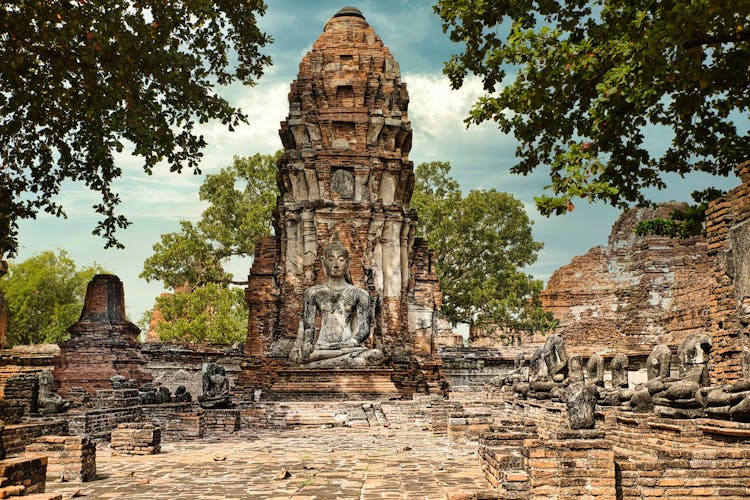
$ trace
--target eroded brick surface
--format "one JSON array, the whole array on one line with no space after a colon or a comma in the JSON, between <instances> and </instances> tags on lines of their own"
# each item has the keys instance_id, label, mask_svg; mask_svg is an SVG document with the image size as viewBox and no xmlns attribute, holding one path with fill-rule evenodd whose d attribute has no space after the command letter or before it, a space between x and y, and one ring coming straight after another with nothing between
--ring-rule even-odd
<instances>
[{"instance_id":1,"label":"eroded brick surface","mask_svg":"<svg viewBox=\"0 0 750 500\"><path fill-rule=\"evenodd\" d=\"M712 264L707 251L706 239L700 236L686 239L651 236L641 237L635 236L634 229L639 221L656 217L665 217L679 205L667 204L656 210L641 208L626 211L614 225L607 246L593 248L585 255L573 258L572 262L554 272L541 296L543 307L552 312L560 322L557 332L565 339L567 345L587 349L582 355L605 352L624 352L630 355L648 353L655 344L662 343L676 346L690 333L706 331L709 327L709 308Z\"/></svg>"},{"instance_id":2,"label":"eroded brick surface","mask_svg":"<svg viewBox=\"0 0 750 500\"><path fill-rule=\"evenodd\" d=\"M138 338L140 331L135 325L127 320L125 314L123 283L114 275L96 275L89 284L80 320L69 328L71 339L60 344L61 354L57 360L57 366L54 372L55 383L59 393L65 397L75 387L81 387L92 397L96 389L107 389L113 387L109 379L115 375L121 375L128 379L134 379L139 385L152 377L144 368L145 363L141 355L141 345Z\"/></svg>"},{"instance_id":3,"label":"eroded brick surface","mask_svg":"<svg viewBox=\"0 0 750 500\"><path fill-rule=\"evenodd\" d=\"M48 460L46 475L48 481L71 481L84 482L94 480L96 475L96 447L89 437L83 436L62 436L48 435L35 439L32 444L26 446L24 454L28 456L39 455L47 456Z\"/></svg>"},{"instance_id":4,"label":"eroded brick surface","mask_svg":"<svg viewBox=\"0 0 750 500\"><path fill-rule=\"evenodd\" d=\"M709 253L712 257L714 280L709 304L711 333L713 342L711 354L711 377L719 383L727 383L750 375L750 343L748 339L750 320L750 250L748 244L750 240L750 161L739 166L737 170L742 184L711 204L706 213L706 227Z\"/></svg>"}]
</instances>

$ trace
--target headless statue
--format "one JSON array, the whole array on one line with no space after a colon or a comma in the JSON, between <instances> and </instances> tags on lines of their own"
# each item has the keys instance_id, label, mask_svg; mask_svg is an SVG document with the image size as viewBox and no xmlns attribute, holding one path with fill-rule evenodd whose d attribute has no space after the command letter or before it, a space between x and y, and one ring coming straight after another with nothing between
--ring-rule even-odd
<instances>
[{"instance_id":1,"label":"headless statue","mask_svg":"<svg viewBox=\"0 0 750 500\"><path fill-rule=\"evenodd\" d=\"M380 364L383 360L383 353L377 349L370 349L362 344L370 336L370 298L367 292L351 284L349 273L350 257L346 247L336 238L323 249L322 263L327 277L326 283L310 287L304 291L304 308L296 342L289 358L291 362L310 368L342 368L361 367ZM316 319L319 314L321 318L320 330L316 338Z\"/></svg>"},{"instance_id":2,"label":"headless statue","mask_svg":"<svg viewBox=\"0 0 750 500\"><path fill-rule=\"evenodd\" d=\"M54 380L51 372L47 370L43 370L38 374L39 388L37 403L39 413L45 414L58 413L63 412L69 408L70 402L63 399L60 395L56 394L53 388L53 384Z\"/></svg>"}]
</instances>

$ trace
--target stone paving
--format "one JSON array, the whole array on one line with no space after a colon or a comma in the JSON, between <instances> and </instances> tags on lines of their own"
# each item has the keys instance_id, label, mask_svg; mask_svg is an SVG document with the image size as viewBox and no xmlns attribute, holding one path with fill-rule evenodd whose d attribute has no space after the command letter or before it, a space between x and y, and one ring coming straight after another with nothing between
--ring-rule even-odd
<instances>
[{"instance_id":1,"label":"stone paving","mask_svg":"<svg viewBox=\"0 0 750 500\"><path fill-rule=\"evenodd\" d=\"M223 436L177 443L162 443L162 454L147 456L112 456L108 444L101 445L97 451L97 480L86 483L47 483L47 492L63 493L63 499L82 495L86 498L168 499L187 498L214 499L360 499L399 498L441 499L464 496L487 489L476 452L476 445L451 445L446 437L415 429L318 427L307 426L274 430L244 431Z\"/></svg>"}]
</instances>

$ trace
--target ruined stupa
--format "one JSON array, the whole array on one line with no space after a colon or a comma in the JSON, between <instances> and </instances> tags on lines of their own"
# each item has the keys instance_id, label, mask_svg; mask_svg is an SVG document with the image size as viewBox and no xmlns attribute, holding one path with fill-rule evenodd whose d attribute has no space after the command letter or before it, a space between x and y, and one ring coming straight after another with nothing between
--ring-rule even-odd
<instances>
[{"instance_id":1,"label":"ruined stupa","mask_svg":"<svg viewBox=\"0 0 750 500\"><path fill-rule=\"evenodd\" d=\"M140 329L126 318L125 309L123 283L116 275L98 274L89 282L83 307L79 321L67 328L72 338L59 344L61 353L57 360L54 375L57 388L63 396L69 395L72 389L82 388L91 397L97 389L108 389L112 387L110 378L116 375L135 380L138 385L152 379L151 374L145 369L145 362L141 355L141 344L138 339Z\"/></svg>"},{"instance_id":2,"label":"ruined stupa","mask_svg":"<svg viewBox=\"0 0 750 500\"><path fill-rule=\"evenodd\" d=\"M424 242L415 237L417 216L409 206L414 184L413 164L408 159L413 131L407 115L409 97L395 60L359 10L348 6L333 16L300 64L299 73L289 92L289 115L279 130L285 153L279 161L277 178L280 192L274 216L275 235L258 242L246 294L250 315L242 387L250 392L307 394L311 391L354 395L389 393L440 392L443 379L434 344L441 298L431 255ZM375 366L312 368L292 354L301 327L305 290L325 282L327 275L321 264L323 249L335 239L349 252L349 282L369 295L370 335L359 346L384 355Z\"/></svg>"}]
</instances>

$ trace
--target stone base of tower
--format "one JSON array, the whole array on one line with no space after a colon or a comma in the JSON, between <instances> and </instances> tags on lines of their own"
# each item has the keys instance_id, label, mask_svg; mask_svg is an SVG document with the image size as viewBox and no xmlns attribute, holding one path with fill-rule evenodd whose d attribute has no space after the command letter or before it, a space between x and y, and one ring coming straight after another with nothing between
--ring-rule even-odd
<instances>
[{"instance_id":1,"label":"stone base of tower","mask_svg":"<svg viewBox=\"0 0 750 500\"><path fill-rule=\"evenodd\" d=\"M398 399L403 396L392 380L394 369L370 369L364 370L346 369L324 370L286 369L278 371L278 377L267 393L266 399L293 400L303 399L307 400L354 399Z\"/></svg>"},{"instance_id":2,"label":"stone base of tower","mask_svg":"<svg viewBox=\"0 0 750 500\"><path fill-rule=\"evenodd\" d=\"M307 369L288 366L285 360L262 358L251 358L241 364L242 369L235 390L240 398L279 401L363 400L411 399L415 393L424 394L447 395L447 389L442 370L442 362L438 359L423 362L362 369Z\"/></svg>"}]
</instances>

